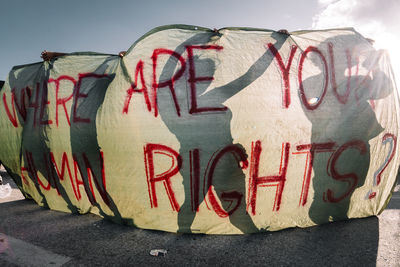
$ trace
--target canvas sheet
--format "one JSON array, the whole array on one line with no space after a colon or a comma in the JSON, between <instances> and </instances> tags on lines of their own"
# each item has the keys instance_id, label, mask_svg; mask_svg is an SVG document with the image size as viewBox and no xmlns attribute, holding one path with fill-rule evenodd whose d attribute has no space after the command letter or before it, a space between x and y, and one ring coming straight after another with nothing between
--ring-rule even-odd
<instances>
[{"instance_id":1,"label":"canvas sheet","mask_svg":"<svg viewBox=\"0 0 400 267\"><path fill-rule=\"evenodd\" d=\"M92 212L121 223L165 231L216 234L236 234L316 225L332 221L376 215L384 209L391 195L398 169L399 100L388 56L385 52L375 50L366 39L352 29L336 29L321 31L298 31L288 35L268 30L240 28L228 28L215 31L193 26L176 25L156 28L137 41L123 57L93 53L74 53L46 62L14 67L0 93L0 159L25 196L33 198L38 204L59 211L86 213Z\"/></svg>"}]
</instances>

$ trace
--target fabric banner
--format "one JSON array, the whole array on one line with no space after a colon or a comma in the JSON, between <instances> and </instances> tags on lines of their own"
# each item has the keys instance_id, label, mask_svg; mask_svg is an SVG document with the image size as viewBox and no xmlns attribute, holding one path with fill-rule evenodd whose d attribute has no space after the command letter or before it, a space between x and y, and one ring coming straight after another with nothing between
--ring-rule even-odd
<instances>
[{"instance_id":1,"label":"fabric banner","mask_svg":"<svg viewBox=\"0 0 400 267\"><path fill-rule=\"evenodd\" d=\"M375 50L368 40L352 29L336 29L320 31L300 31L287 34L268 30L241 28L225 28L217 31L193 26L174 25L156 28L138 40L123 57L88 52L68 54L46 62L14 67L1 90L0 117L0 159L25 196L32 198L40 205L59 211L84 213L91 212L118 222L143 228L167 231L215 234L232 234L279 230L290 227L305 227L328 222L379 214L388 203L395 183L399 162L399 100L387 52Z\"/></svg>"}]
</instances>

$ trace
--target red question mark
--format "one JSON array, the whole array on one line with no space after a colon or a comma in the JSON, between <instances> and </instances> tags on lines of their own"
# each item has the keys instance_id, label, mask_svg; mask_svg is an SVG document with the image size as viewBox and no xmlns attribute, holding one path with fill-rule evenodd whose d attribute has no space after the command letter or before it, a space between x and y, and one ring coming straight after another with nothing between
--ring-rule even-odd
<instances>
[{"instance_id":1,"label":"red question mark","mask_svg":"<svg viewBox=\"0 0 400 267\"><path fill-rule=\"evenodd\" d=\"M380 184L381 180L381 176L384 171L393 158L396 151L397 139L394 135L390 133L386 133L383 137L382 140L382 144L386 145L388 142L390 145L390 150L383 163L374 174L374 186L378 186ZM367 195L368 199L372 199L376 196L376 192L374 192L370 190Z\"/></svg>"}]
</instances>

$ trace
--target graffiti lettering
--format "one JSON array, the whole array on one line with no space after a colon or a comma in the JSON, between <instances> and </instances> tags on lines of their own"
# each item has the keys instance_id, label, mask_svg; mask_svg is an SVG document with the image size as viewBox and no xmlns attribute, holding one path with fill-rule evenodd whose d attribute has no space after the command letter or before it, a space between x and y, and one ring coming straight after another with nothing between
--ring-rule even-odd
<instances>
[{"instance_id":1,"label":"graffiti lettering","mask_svg":"<svg viewBox=\"0 0 400 267\"><path fill-rule=\"evenodd\" d=\"M252 144L252 150L250 168L250 177L247 209L251 208L251 213L255 216L256 208L257 190L259 186L277 186L273 210L278 211L280 208L282 197L283 192L286 180L286 175L289 162L289 157L290 143L282 143L282 152L280 165L278 174L276 175L260 177L259 172L260 158L262 150L261 141L257 141Z\"/></svg>"},{"instance_id":2,"label":"graffiti lettering","mask_svg":"<svg viewBox=\"0 0 400 267\"><path fill-rule=\"evenodd\" d=\"M70 183L77 201L81 201L82 197L78 186L83 186L89 200L92 204L96 204L97 202L93 185L93 181L103 201L108 205L110 205L106 190L106 181L104 161L104 156L102 151L99 152L98 165L102 177L97 177L94 170L94 166L90 162L87 155L83 153L79 155L80 158L83 158L84 166L79 165L78 162L78 155L74 154L72 155L74 168L74 176L71 171L71 165L66 152L62 152L61 163L62 164L58 165L53 152L49 152L49 154L43 154L42 158L35 158L32 151L24 150L25 166L21 166L21 177L25 184L29 184L28 177L30 177L33 183L39 185L44 191L50 191L53 186L56 191L60 195L58 183L64 183L64 177L68 174ZM37 165L38 161L45 164L46 172L38 172ZM85 173L88 177L86 182L82 179ZM82 172L85 167L86 173Z\"/></svg>"},{"instance_id":3,"label":"graffiti lettering","mask_svg":"<svg viewBox=\"0 0 400 267\"><path fill-rule=\"evenodd\" d=\"M127 91L127 93L123 109L123 113L124 113L128 114L129 106L133 93L142 93L147 107L148 111L151 112L151 105L145 81L143 72L144 64L144 63L141 59L137 64L135 74L135 78L134 83L132 83L130 88ZM142 86L141 90L137 88L138 84L138 77L140 74L140 79Z\"/></svg>"},{"instance_id":4,"label":"graffiti lettering","mask_svg":"<svg viewBox=\"0 0 400 267\"><path fill-rule=\"evenodd\" d=\"M224 148L216 154L214 158L211 159L211 164L208 172L207 179L207 184L205 188L208 188L207 195L210 203L213 209L217 215L223 218L228 216L235 212L238 208L240 206L243 194L237 191L226 192L222 192L221 197L223 199L228 199L232 202L235 201L236 203L234 207L229 211L225 211L223 207L218 203L217 198L212 188L214 172L216 168L219 161L225 154L230 153L234 154L236 159L238 162L238 167L242 169L246 169L248 165L248 161L247 161L245 152L237 146L233 145L229 145ZM242 163L242 165L239 164Z\"/></svg>"},{"instance_id":5,"label":"graffiti lettering","mask_svg":"<svg viewBox=\"0 0 400 267\"><path fill-rule=\"evenodd\" d=\"M223 47L214 45L207 45L199 46L193 45L191 46L187 46L188 57L189 65L189 77L188 81L190 85L190 100L191 106L189 112L191 114L193 114L214 111L223 111L227 110L227 107L198 107L197 99L197 95L196 84L198 82L206 81L210 81L214 80L214 77L197 77L196 75L195 64L193 54L193 49L199 49L208 50L213 49L219 51L223 49Z\"/></svg>"},{"instance_id":6,"label":"graffiti lettering","mask_svg":"<svg viewBox=\"0 0 400 267\"><path fill-rule=\"evenodd\" d=\"M297 145L294 151L290 153L291 144L286 142L282 144L281 158L277 175L260 176L259 172L261 159L262 147L261 141L252 142L251 157L250 163L246 160L246 152L236 145L229 145L214 153L206 167L204 178L203 195L206 199L207 206L211 207L217 215L224 218L234 213L242 203L243 193L237 191L221 192L217 195L213 189L214 173L221 158L228 153L232 153L235 157L239 168L243 170L249 169L249 181L247 197L247 209L252 215L256 215L256 207L258 187L276 187L275 198L272 211L280 211L285 185L288 179L287 174L291 155L306 154L306 162L300 196L299 206L304 207L307 203L312 174L313 164L317 153L331 153L330 159L326 161L326 175L340 183L345 182L348 186L342 195L336 197L333 190L329 189L324 193L327 201L336 203L348 198L357 186L358 177L356 173L341 173L337 171L339 165L338 160L347 149L357 149L363 156L367 151L366 143L360 140L353 140L339 146L334 142L317 143ZM155 185L158 181L163 183L173 211L179 211L180 207L171 184L170 179L178 173L182 166L184 160L179 153L168 146L157 144L147 144L144 148L144 160L151 208L158 208L157 195ZM197 148L189 152L189 157L191 190L190 194L193 212L199 212L199 202L200 166L200 149ZM159 174L155 174L155 154L169 157L172 161L169 169ZM231 202L231 210L225 210L218 200ZM392 134L386 134L386 140L396 140ZM393 158L395 152L391 149L389 157ZM294 177L290 181L299 180ZM390 160L384 164L389 165Z\"/></svg>"},{"instance_id":7,"label":"graffiti lettering","mask_svg":"<svg viewBox=\"0 0 400 267\"><path fill-rule=\"evenodd\" d=\"M374 174L374 186L378 186L381 182L382 178L382 175L385 170L394 157L396 150L397 144L397 140L396 136L390 133L386 133L383 137L382 139L382 143L386 145L388 143L390 147L387 155L384 162L383 163ZM376 192L369 192L367 197L370 199L374 198L376 196Z\"/></svg>"},{"instance_id":8,"label":"graffiti lettering","mask_svg":"<svg viewBox=\"0 0 400 267\"><path fill-rule=\"evenodd\" d=\"M328 152L333 152L333 149L336 143L332 142L328 142L326 143L317 143L302 145L298 145L295 149L299 152L293 152L293 154L306 154L306 162L304 174L299 206L305 206L307 202L308 195L311 179L313 165L314 161L315 153Z\"/></svg>"},{"instance_id":9,"label":"graffiti lettering","mask_svg":"<svg viewBox=\"0 0 400 267\"><path fill-rule=\"evenodd\" d=\"M157 207L158 205L156 190L155 185L158 182L163 182L165 188L173 210L178 211L180 210L180 206L175 198L175 194L172 188L170 180L171 177L178 173L182 165L182 160L180 155L174 150L166 146L157 144L147 144L144 148L145 161L147 181L151 207ZM160 154L171 158L172 162L171 167L166 171L160 174L155 174L154 161L154 154Z\"/></svg>"},{"instance_id":10,"label":"graffiti lettering","mask_svg":"<svg viewBox=\"0 0 400 267\"><path fill-rule=\"evenodd\" d=\"M290 93L290 81L289 77L291 65L295 54L297 49L297 46L292 46L291 49L289 56L286 67L285 65L282 58L280 54L273 44L272 43L268 43L268 47L276 59L277 62L280 70L282 73L282 77L284 84L283 103L284 108L288 108L291 102Z\"/></svg>"},{"instance_id":11,"label":"graffiti lettering","mask_svg":"<svg viewBox=\"0 0 400 267\"><path fill-rule=\"evenodd\" d=\"M337 171L336 166L337 162L339 158L345 150L350 149L355 149L359 150L361 155L367 153L367 146L363 141L359 140L354 140L346 143L339 147L334 153L332 157L332 161L330 167L330 171L333 179L338 181L348 183L348 190L339 197L334 197L334 192L330 189L328 189L327 194L327 201L335 203L341 201L350 195L355 189L357 185L359 178L356 173L351 173L341 174Z\"/></svg>"},{"instance_id":12,"label":"graffiti lettering","mask_svg":"<svg viewBox=\"0 0 400 267\"><path fill-rule=\"evenodd\" d=\"M78 114L78 110L82 105L81 100L88 97L88 93L81 92L82 87L82 83L88 79L97 79L108 78L107 74L83 73L78 75L78 80L76 81L72 76L62 75L54 79L45 80L40 83L36 83L35 90L33 90L28 86L18 90L13 88L11 92L11 106L7 102L7 94L3 92L3 102L6 113L10 121L15 128L19 127L16 109L21 117L22 121L25 121L28 112L33 112L33 126L35 127L41 125L49 125L53 123L52 119L48 118L49 114L46 114L48 107L53 102L49 100L48 84L55 83L55 111L55 119L57 127L59 126L59 107L62 106L69 126L71 125L70 118L66 104L72 99L74 102L72 109L72 119L74 123L90 123L90 119L82 117ZM73 89L70 95L64 97L60 97L60 89L65 89L66 87L61 85L61 81L70 81L73 85ZM19 93L19 101L17 101L17 90Z\"/></svg>"},{"instance_id":13,"label":"graffiti lettering","mask_svg":"<svg viewBox=\"0 0 400 267\"><path fill-rule=\"evenodd\" d=\"M60 98L60 87L61 81L69 81L74 84L73 85L74 89L76 85L76 80L69 76L63 75L55 79L49 79L48 83L54 82L56 85L56 122L57 128L59 125L59 106L62 105L69 126L71 125L70 120L67 109L66 104L69 101L73 98L74 94L73 91L69 96L62 98Z\"/></svg>"},{"instance_id":14,"label":"graffiti lettering","mask_svg":"<svg viewBox=\"0 0 400 267\"><path fill-rule=\"evenodd\" d=\"M153 66L153 76L152 93L152 97L154 108L154 116L157 117L158 115L157 94L157 90L160 88L166 87L168 86L174 102L176 111L178 116L180 116L180 109L178 101L176 96L174 84L184 73L186 67L186 63L184 58L179 54L171 50L165 49L155 49L152 56ZM161 81L157 81L157 76L156 72L158 61L158 57L163 54L169 55L176 58L181 64L181 68L168 80L160 82Z\"/></svg>"},{"instance_id":15,"label":"graffiti lettering","mask_svg":"<svg viewBox=\"0 0 400 267\"><path fill-rule=\"evenodd\" d=\"M301 101L305 108L309 110L314 110L318 108L318 107L322 102L325 95L327 91L328 81L328 66L325 57L319 49L315 47L311 46L310 46L301 54L298 73L298 79L300 87L299 88ZM308 54L313 52L317 54L320 58L324 68L324 76L323 74L324 83L322 91L320 94L320 96L316 102L317 103L310 104L305 93L305 91L303 83L303 68L305 60L306 59Z\"/></svg>"}]
</instances>

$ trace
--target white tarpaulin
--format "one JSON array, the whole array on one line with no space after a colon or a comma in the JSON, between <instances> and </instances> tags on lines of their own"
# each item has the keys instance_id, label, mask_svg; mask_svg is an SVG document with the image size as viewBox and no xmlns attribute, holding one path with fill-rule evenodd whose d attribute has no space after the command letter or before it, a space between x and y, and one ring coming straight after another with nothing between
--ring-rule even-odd
<instances>
[{"instance_id":1,"label":"white tarpaulin","mask_svg":"<svg viewBox=\"0 0 400 267\"><path fill-rule=\"evenodd\" d=\"M267 30L240 28L228 28L217 31L191 26L173 25L154 29L135 43L123 57L91 53L74 53L46 62L14 67L1 91L0 116L0 159L26 196L32 197L39 204L56 210L85 213L92 212L121 223L131 224L144 228L171 231L217 234L249 233L261 230L276 230L297 226L304 227L336 220L376 215L386 206L395 182L399 162L397 137L399 133L399 100L387 54L383 51L376 51L366 39L352 29L336 29L321 31L298 31L289 35Z\"/></svg>"}]
</instances>

